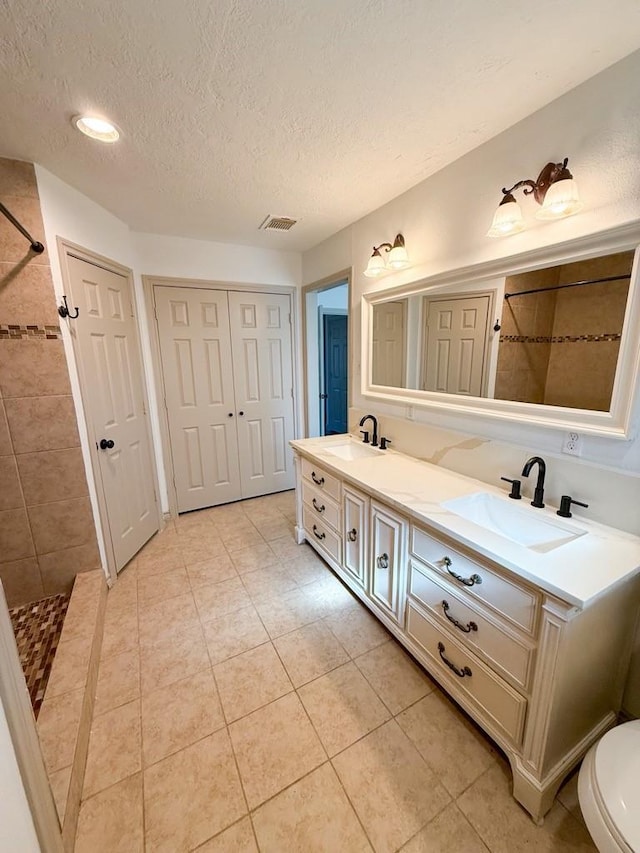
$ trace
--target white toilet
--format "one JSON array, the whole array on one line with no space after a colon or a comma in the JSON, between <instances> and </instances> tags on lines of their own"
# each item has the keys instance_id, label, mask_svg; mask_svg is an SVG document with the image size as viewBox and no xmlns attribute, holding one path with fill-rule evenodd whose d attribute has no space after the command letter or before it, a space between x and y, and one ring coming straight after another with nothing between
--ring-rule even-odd
<instances>
[{"instance_id":1,"label":"white toilet","mask_svg":"<svg viewBox=\"0 0 640 853\"><path fill-rule=\"evenodd\" d=\"M600 853L640 853L640 719L611 728L587 753L579 773L578 794L582 813L589 831Z\"/></svg>"}]
</instances>

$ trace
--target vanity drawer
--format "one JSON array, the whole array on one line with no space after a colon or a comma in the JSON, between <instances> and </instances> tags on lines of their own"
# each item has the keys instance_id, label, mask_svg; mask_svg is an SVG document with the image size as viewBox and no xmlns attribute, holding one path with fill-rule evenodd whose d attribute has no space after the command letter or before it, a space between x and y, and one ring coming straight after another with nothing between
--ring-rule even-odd
<instances>
[{"instance_id":1,"label":"vanity drawer","mask_svg":"<svg viewBox=\"0 0 640 853\"><path fill-rule=\"evenodd\" d=\"M303 477L312 482L318 490L331 496L335 501L339 502L341 495L341 482L340 480L309 460L302 458L302 473Z\"/></svg>"},{"instance_id":2,"label":"vanity drawer","mask_svg":"<svg viewBox=\"0 0 640 853\"><path fill-rule=\"evenodd\" d=\"M339 506L328 494L324 493L315 486L311 486L308 482L303 481L302 486L303 500L311 515L315 516L336 531L340 531L340 511Z\"/></svg>"},{"instance_id":3,"label":"vanity drawer","mask_svg":"<svg viewBox=\"0 0 640 853\"><path fill-rule=\"evenodd\" d=\"M314 511L305 506L303 509L303 522L309 541L318 546L329 554L336 562L340 563L341 559L341 538L318 518Z\"/></svg>"},{"instance_id":4,"label":"vanity drawer","mask_svg":"<svg viewBox=\"0 0 640 853\"><path fill-rule=\"evenodd\" d=\"M448 631L440 629L409 602L407 612L407 632L412 639L417 642L434 664L434 671L439 672L473 700L484 714L488 716L515 744L521 743L527 701L452 637Z\"/></svg>"},{"instance_id":5,"label":"vanity drawer","mask_svg":"<svg viewBox=\"0 0 640 853\"><path fill-rule=\"evenodd\" d=\"M479 599L530 634L535 630L539 599L535 592L517 583L454 549L450 545L436 539L419 527L412 525L410 548L413 554L450 580L462 592Z\"/></svg>"},{"instance_id":6,"label":"vanity drawer","mask_svg":"<svg viewBox=\"0 0 640 853\"><path fill-rule=\"evenodd\" d=\"M523 642L473 605L471 599L455 591L453 586L441 580L429 569L411 560L410 567L409 593L427 609L437 622L441 623L464 644L479 652L491 666L497 668L517 687L527 691L533 669L534 647Z\"/></svg>"}]
</instances>

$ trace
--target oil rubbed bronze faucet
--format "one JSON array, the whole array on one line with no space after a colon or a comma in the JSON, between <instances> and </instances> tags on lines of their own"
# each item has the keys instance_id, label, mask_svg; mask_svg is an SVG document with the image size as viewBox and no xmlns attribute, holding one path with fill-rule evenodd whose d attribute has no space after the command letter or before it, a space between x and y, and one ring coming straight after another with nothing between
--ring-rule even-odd
<instances>
[{"instance_id":1,"label":"oil rubbed bronze faucet","mask_svg":"<svg viewBox=\"0 0 640 853\"><path fill-rule=\"evenodd\" d=\"M359 423L360 427L364 426L364 425L367 420L371 420L373 425L373 430L370 443L374 447L378 447L378 422L374 415L365 415ZM360 430L363 434L363 439L364 443L369 443L369 432L365 430Z\"/></svg>"},{"instance_id":2,"label":"oil rubbed bronze faucet","mask_svg":"<svg viewBox=\"0 0 640 853\"><path fill-rule=\"evenodd\" d=\"M544 501L544 480L546 472L546 465L543 459L537 455L529 459L525 464L522 471L522 476L527 478L534 464L538 464L538 476L536 486L534 492L534 498L531 502L531 505L538 508L542 508L545 506Z\"/></svg>"}]
</instances>

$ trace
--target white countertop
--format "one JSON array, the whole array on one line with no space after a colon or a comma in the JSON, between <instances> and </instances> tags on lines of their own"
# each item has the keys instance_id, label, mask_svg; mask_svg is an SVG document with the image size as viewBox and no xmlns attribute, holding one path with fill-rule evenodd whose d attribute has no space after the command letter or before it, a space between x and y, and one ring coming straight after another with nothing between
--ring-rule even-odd
<instances>
[{"instance_id":1,"label":"white countertop","mask_svg":"<svg viewBox=\"0 0 640 853\"><path fill-rule=\"evenodd\" d=\"M416 520L424 522L436 531L440 531L542 589L581 609L587 606L614 586L640 572L640 538L619 530L574 516L566 521L573 527L587 532L583 535L544 554L516 543L460 516L442 506L443 502L456 498L479 493L495 495L510 503L507 492L480 481L416 459L393 450L378 451L375 456L346 461L326 451L332 444L345 443L346 435L293 440L290 445L297 451ZM517 504L540 519L542 514L557 521L556 507L534 508L524 499Z\"/></svg>"}]
</instances>

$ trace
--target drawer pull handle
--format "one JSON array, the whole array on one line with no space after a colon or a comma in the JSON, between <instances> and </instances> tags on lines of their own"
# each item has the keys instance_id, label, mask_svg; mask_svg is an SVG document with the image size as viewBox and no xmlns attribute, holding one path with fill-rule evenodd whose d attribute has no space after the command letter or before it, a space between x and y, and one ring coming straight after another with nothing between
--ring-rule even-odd
<instances>
[{"instance_id":1,"label":"drawer pull handle","mask_svg":"<svg viewBox=\"0 0 640 853\"><path fill-rule=\"evenodd\" d=\"M383 569L389 568L389 557L387 553L384 553L376 558L377 567Z\"/></svg>"},{"instance_id":2,"label":"drawer pull handle","mask_svg":"<svg viewBox=\"0 0 640 853\"><path fill-rule=\"evenodd\" d=\"M445 650L445 646L442 642L438 642L438 651L442 660L458 677L463 678L466 676L472 677L472 670L467 666L460 668L446 658L444 654Z\"/></svg>"},{"instance_id":3,"label":"drawer pull handle","mask_svg":"<svg viewBox=\"0 0 640 853\"><path fill-rule=\"evenodd\" d=\"M323 505L319 505L316 501L315 496L312 500L312 503L315 510L319 513L323 513L325 510L325 506Z\"/></svg>"},{"instance_id":4,"label":"drawer pull handle","mask_svg":"<svg viewBox=\"0 0 640 853\"><path fill-rule=\"evenodd\" d=\"M324 477L317 478L315 471L312 471L311 476L313 481L316 485L321 486L325 483Z\"/></svg>"},{"instance_id":5,"label":"drawer pull handle","mask_svg":"<svg viewBox=\"0 0 640 853\"><path fill-rule=\"evenodd\" d=\"M456 628L465 633L469 633L472 631L477 631L478 627L475 622L471 621L465 626L455 618L448 613L450 606L446 600L442 600L442 606L445 616Z\"/></svg>"},{"instance_id":6,"label":"drawer pull handle","mask_svg":"<svg viewBox=\"0 0 640 853\"><path fill-rule=\"evenodd\" d=\"M356 528L354 528L347 532L348 541L355 542L357 538L357 532Z\"/></svg>"},{"instance_id":7,"label":"drawer pull handle","mask_svg":"<svg viewBox=\"0 0 640 853\"><path fill-rule=\"evenodd\" d=\"M314 535L318 540L322 540L324 539L326 535L325 533L321 531L319 532L315 524L313 526L313 531Z\"/></svg>"},{"instance_id":8,"label":"drawer pull handle","mask_svg":"<svg viewBox=\"0 0 640 853\"><path fill-rule=\"evenodd\" d=\"M452 560L447 556L445 556L442 561L446 568L449 574L462 584L469 587L482 583L482 577L475 573L468 578L465 578L451 570Z\"/></svg>"}]
</instances>

